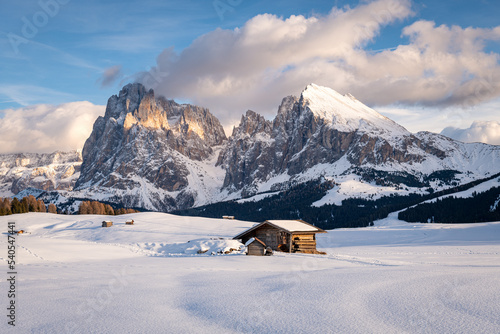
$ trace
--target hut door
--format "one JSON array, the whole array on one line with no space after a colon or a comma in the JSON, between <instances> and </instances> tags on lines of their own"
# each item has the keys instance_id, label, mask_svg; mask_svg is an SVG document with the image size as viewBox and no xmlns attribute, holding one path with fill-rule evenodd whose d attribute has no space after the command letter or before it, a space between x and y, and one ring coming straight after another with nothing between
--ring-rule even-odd
<instances>
[{"instance_id":1,"label":"hut door","mask_svg":"<svg viewBox=\"0 0 500 334\"><path fill-rule=\"evenodd\" d=\"M280 234L278 236L278 244L287 244L287 238L288 234L285 232L280 232Z\"/></svg>"}]
</instances>

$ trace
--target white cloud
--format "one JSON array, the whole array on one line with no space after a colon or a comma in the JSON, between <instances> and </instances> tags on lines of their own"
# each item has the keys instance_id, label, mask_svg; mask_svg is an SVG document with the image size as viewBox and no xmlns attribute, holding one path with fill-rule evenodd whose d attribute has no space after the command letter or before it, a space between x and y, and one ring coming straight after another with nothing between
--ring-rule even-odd
<instances>
[{"instance_id":1,"label":"white cloud","mask_svg":"<svg viewBox=\"0 0 500 334\"><path fill-rule=\"evenodd\" d=\"M494 120L499 120L500 99L496 99L485 103L482 103L472 107L457 107L451 106L447 107L437 106L411 106L393 105L375 108L377 111L407 128L410 132L429 131L439 133L446 127L461 129L468 128L472 122L488 122Z\"/></svg>"},{"instance_id":2,"label":"white cloud","mask_svg":"<svg viewBox=\"0 0 500 334\"><path fill-rule=\"evenodd\" d=\"M475 121L469 128L465 129L461 129L452 127L448 127L443 130L441 134L460 141L469 143L474 142L481 142L496 145L500 145L500 122L496 121Z\"/></svg>"},{"instance_id":3,"label":"white cloud","mask_svg":"<svg viewBox=\"0 0 500 334\"><path fill-rule=\"evenodd\" d=\"M86 102L73 102L56 106L43 104L16 109L9 109L0 111L0 134L0 153L34 152L38 153L82 149L85 141L90 135L94 121L100 115L104 115L105 107L93 104Z\"/></svg>"},{"instance_id":4,"label":"white cloud","mask_svg":"<svg viewBox=\"0 0 500 334\"><path fill-rule=\"evenodd\" d=\"M300 15L283 18L267 14L255 16L241 27L233 30L218 29L201 36L178 55L170 47L158 56L157 65L150 72L139 75L141 81L167 97L185 99L210 108L226 124L232 123L248 108L269 115L274 114L282 97L298 93L311 82L330 87L342 93L350 92L362 101L370 105L415 104L430 106L473 106L496 97L500 96L500 77L499 54L484 51L484 45L491 40L500 40L500 27L488 29L436 26L433 22L418 21L405 27L401 34L410 40L409 45L396 45L390 49L379 52L368 52L365 46L377 37L383 26L412 17L411 1L378 0L352 8L332 9L329 15L306 17Z\"/></svg>"}]
</instances>

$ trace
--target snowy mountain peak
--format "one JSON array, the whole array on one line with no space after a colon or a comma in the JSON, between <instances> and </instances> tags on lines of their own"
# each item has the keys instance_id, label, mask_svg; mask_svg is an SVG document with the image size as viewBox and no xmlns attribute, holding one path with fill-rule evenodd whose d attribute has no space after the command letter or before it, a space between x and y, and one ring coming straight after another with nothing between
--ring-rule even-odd
<instances>
[{"instance_id":1,"label":"snowy mountain peak","mask_svg":"<svg viewBox=\"0 0 500 334\"><path fill-rule=\"evenodd\" d=\"M316 116L332 124L335 129L342 132L352 132L358 130L369 132L375 131L379 136L385 133L391 133L391 135L408 135L409 133L406 129L362 103L350 94L342 95L331 88L319 86L315 84L309 84L302 93L300 101L303 109L308 109Z\"/></svg>"},{"instance_id":2,"label":"snowy mountain peak","mask_svg":"<svg viewBox=\"0 0 500 334\"><path fill-rule=\"evenodd\" d=\"M232 136L236 136L249 135L253 136L259 133L265 133L270 134L272 130L272 122L268 121L261 115L251 110L248 110L245 115L242 116L239 126L234 128Z\"/></svg>"},{"instance_id":3,"label":"snowy mountain peak","mask_svg":"<svg viewBox=\"0 0 500 334\"><path fill-rule=\"evenodd\" d=\"M114 119L127 130L136 124L152 129L162 129L166 130L170 128L167 116L160 104L155 97L153 89L148 91L143 85L138 83L130 84L123 87L118 96L114 95L109 99L105 117Z\"/></svg>"}]
</instances>

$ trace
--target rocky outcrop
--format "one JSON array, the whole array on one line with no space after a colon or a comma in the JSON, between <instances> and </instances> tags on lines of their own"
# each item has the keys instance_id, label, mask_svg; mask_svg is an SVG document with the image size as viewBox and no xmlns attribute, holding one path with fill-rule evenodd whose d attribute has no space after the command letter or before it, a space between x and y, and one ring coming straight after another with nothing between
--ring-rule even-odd
<instances>
[{"instance_id":1,"label":"rocky outcrop","mask_svg":"<svg viewBox=\"0 0 500 334\"><path fill-rule=\"evenodd\" d=\"M127 205L155 209L170 210L176 208L182 208L193 204L197 193L188 189L190 173L185 161L203 161L212 155L214 147L222 144L227 139L220 123L207 109L190 105L181 105L162 97L156 98L152 89L148 91L140 84L129 84L123 88L118 96L112 96L109 100L104 117L99 117L95 123L91 135L84 145L82 171L76 186L78 191L102 191L106 189L111 193L116 190L116 196L127 198Z\"/></svg>"},{"instance_id":2,"label":"rocky outcrop","mask_svg":"<svg viewBox=\"0 0 500 334\"><path fill-rule=\"evenodd\" d=\"M340 172L361 167L392 169L396 171L405 171L414 169L415 174L426 172L416 170L413 166L432 161L434 168L444 168L456 169L457 153L463 161L465 148L460 148L450 139L430 133L417 135L412 134L399 125L366 106L350 95L343 96L330 89L310 84L298 98L291 96L284 98L272 123L253 112L247 112L219 156L218 162L226 171L223 187L232 192L241 191L241 196L249 196L263 190L260 186L276 176L281 175L283 179L294 180L310 168L323 164L331 165L331 170L338 170L337 162L342 159L350 167L342 168ZM278 183L273 189L281 189Z\"/></svg>"}]
</instances>

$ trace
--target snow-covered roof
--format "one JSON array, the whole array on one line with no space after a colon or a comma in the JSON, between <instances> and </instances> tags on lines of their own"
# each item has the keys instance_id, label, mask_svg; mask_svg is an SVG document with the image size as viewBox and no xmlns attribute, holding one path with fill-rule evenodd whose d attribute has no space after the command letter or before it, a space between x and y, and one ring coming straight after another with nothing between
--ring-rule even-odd
<instances>
[{"instance_id":1,"label":"snow-covered roof","mask_svg":"<svg viewBox=\"0 0 500 334\"><path fill-rule=\"evenodd\" d=\"M312 225L300 220L268 220L266 221L255 225L251 228L237 235L232 239L239 239L243 237L243 236L265 224L271 225L276 228L285 231L289 233L301 232L320 233L325 233L327 232Z\"/></svg>"},{"instance_id":2,"label":"snow-covered roof","mask_svg":"<svg viewBox=\"0 0 500 334\"><path fill-rule=\"evenodd\" d=\"M319 231L321 230L311 225L301 221L297 220L269 220L266 222L268 222L276 226L289 231L292 232L314 232Z\"/></svg>"},{"instance_id":3,"label":"snow-covered roof","mask_svg":"<svg viewBox=\"0 0 500 334\"><path fill-rule=\"evenodd\" d=\"M256 241L263 245L264 246L266 246L264 242L263 243L260 239L253 237L252 238L248 240L245 244L246 247L255 241Z\"/></svg>"},{"instance_id":4,"label":"snow-covered roof","mask_svg":"<svg viewBox=\"0 0 500 334\"><path fill-rule=\"evenodd\" d=\"M248 245L249 245L256 240L254 237L250 238L245 244L246 247L248 247Z\"/></svg>"}]
</instances>

